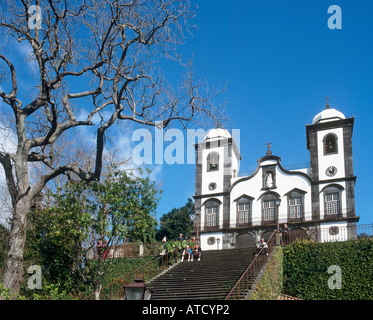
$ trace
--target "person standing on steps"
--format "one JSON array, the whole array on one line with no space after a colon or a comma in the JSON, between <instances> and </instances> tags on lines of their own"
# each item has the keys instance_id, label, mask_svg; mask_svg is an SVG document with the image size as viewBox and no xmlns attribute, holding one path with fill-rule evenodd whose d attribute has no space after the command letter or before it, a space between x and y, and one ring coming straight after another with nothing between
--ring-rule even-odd
<instances>
[{"instance_id":1,"label":"person standing on steps","mask_svg":"<svg viewBox=\"0 0 373 320\"><path fill-rule=\"evenodd\" d=\"M282 243L283 245L287 245L289 240L290 229L287 224L284 224L284 226L282 230Z\"/></svg>"}]
</instances>

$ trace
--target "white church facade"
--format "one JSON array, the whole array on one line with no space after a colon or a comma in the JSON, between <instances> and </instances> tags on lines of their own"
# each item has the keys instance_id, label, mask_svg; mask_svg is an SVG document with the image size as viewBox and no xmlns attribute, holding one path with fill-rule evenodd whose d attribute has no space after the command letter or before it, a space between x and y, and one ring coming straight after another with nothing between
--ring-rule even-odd
<instances>
[{"instance_id":1,"label":"white church facade","mask_svg":"<svg viewBox=\"0 0 373 320\"><path fill-rule=\"evenodd\" d=\"M287 224L292 230L308 234L317 227L329 231L325 234L317 237L327 237L329 241L338 236L352 237L351 231L359 218L355 212L355 187L356 177L353 170L352 137L354 118L347 118L341 113L327 104L326 109L316 115L310 125L306 125L307 147L310 153L310 167L297 170L287 170L282 166L280 157L272 154L269 144L267 154L259 159L255 172L247 176L240 176L239 170L241 157L234 139L227 130L219 128L210 130L202 142L195 145L196 157L195 207L199 213L196 222L201 245L204 250L225 249L252 246L262 237L267 238L280 225Z\"/></svg>"}]
</instances>

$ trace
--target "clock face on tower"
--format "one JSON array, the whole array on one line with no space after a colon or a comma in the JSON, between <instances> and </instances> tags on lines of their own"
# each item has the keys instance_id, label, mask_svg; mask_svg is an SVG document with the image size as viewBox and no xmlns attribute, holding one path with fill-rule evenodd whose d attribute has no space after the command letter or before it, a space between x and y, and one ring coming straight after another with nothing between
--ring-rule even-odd
<instances>
[{"instance_id":1,"label":"clock face on tower","mask_svg":"<svg viewBox=\"0 0 373 320\"><path fill-rule=\"evenodd\" d=\"M334 166L329 166L326 170L325 172L327 176L331 177L335 175L337 172L337 168Z\"/></svg>"}]
</instances>

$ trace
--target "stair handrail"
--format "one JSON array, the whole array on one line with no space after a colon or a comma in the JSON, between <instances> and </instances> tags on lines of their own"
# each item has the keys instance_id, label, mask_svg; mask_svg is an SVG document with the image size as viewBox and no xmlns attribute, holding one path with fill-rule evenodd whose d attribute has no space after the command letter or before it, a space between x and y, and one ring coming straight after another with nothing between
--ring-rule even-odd
<instances>
[{"instance_id":1,"label":"stair handrail","mask_svg":"<svg viewBox=\"0 0 373 320\"><path fill-rule=\"evenodd\" d=\"M268 239L267 244L268 248L262 248L256 255L249 265L242 274L240 278L239 278L225 298L225 300L235 300L237 295L239 300L241 299L241 293L244 298L246 294L250 289L255 282L258 275L260 271L267 261L268 258L272 252L275 245L276 239L276 235L277 231L275 230Z\"/></svg>"},{"instance_id":2,"label":"stair handrail","mask_svg":"<svg viewBox=\"0 0 373 320\"><path fill-rule=\"evenodd\" d=\"M125 296L124 285L128 284L134 281L135 278L140 278L143 280L147 279L149 280L161 272L168 268L169 262L173 262L176 255L176 261L178 257L179 250L177 246L174 250L161 254L145 264L130 272L126 274L121 276L110 283L104 287L99 289L99 298L104 290L110 287L110 300L113 300L114 288L114 284L119 284L120 287L118 296L119 300ZM81 300L86 300L91 299L96 297L96 292L95 291ZM155 269L151 268L152 264L155 264ZM142 273L141 278L139 275ZM160 261L160 267L158 265ZM148 267L151 266L148 271ZM169 257L171 254L171 258Z\"/></svg>"}]
</instances>

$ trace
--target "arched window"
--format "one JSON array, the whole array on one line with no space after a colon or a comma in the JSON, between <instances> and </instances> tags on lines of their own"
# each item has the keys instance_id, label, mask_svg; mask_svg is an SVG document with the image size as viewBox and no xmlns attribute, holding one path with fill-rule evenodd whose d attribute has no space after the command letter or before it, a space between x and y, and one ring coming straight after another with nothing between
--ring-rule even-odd
<instances>
[{"instance_id":1,"label":"arched window","mask_svg":"<svg viewBox=\"0 0 373 320\"><path fill-rule=\"evenodd\" d=\"M219 218L219 207L220 205L218 201L212 200L210 200L206 202L205 207L205 227L208 229L218 228Z\"/></svg>"},{"instance_id":2,"label":"arched window","mask_svg":"<svg viewBox=\"0 0 373 320\"><path fill-rule=\"evenodd\" d=\"M296 221L303 220L304 216L304 196L306 193L305 191L295 188L294 188L286 194L288 198L288 219L294 221Z\"/></svg>"},{"instance_id":3,"label":"arched window","mask_svg":"<svg viewBox=\"0 0 373 320\"><path fill-rule=\"evenodd\" d=\"M207 171L215 171L219 170L219 154L216 152L210 152L207 158Z\"/></svg>"},{"instance_id":4,"label":"arched window","mask_svg":"<svg viewBox=\"0 0 373 320\"><path fill-rule=\"evenodd\" d=\"M262 220L264 224L271 224L276 222L277 218L277 213L278 207L277 209L278 204L277 203L280 198L280 197L277 193L273 192L267 192L260 197L262 201Z\"/></svg>"},{"instance_id":5,"label":"arched window","mask_svg":"<svg viewBox=\"0 0 373 320\"><path fill-rule=\"evenodd\" d=\"M337 135L333 133L329 133L323 138L324 154L325 155L333 154L337 154L338 152L338 139Z\"/></svg>"},{"instance_id":6,"label":"arched window","mask_svg":"<svg viewBox=\"0 0 373 320\"><path fill-rule=\"evenodd\" d=\"M330 185L323 189L324 196L325 210L325 218L327 218L338 217L341 213L341 197L343 189L344 188L340 186L335 184L334 185Z\"/></svg>"},{"instance_id":7,"label":"arched window","mask_svg":"<svg viewBox=\"0 0 373 320\"><path fill-rule=\"evenodd\" d=\"M239 198L234 201L236 201L237 211L237 225L240 226L247 226L251 223L252 213L252 201L254 198L244 195Z\"/></svg>"}]
</instances>

